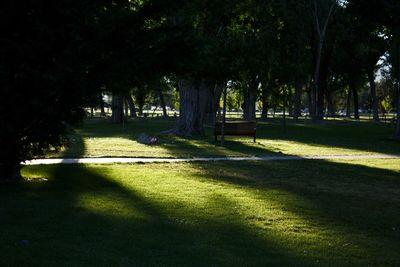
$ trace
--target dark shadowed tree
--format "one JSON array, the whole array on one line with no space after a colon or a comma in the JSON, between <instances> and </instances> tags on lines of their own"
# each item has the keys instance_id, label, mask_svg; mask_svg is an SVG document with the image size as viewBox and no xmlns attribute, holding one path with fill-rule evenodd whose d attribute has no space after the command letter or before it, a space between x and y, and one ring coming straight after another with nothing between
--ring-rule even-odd
<instances>
[{"instance_id":1,"label":"dark shadowed tree","mask_svg":"<svg viewBox=\"0 0 400 267\"><path fill-rule=\"evenodd\" d=\"M35 156L43 153L46 149L58 147L63 144L63 134L68 124L84 116L83 106L90 105L94 96L99 94L102 82L99 62L106 56L99 45L104 33L102 26L104 19L114 6L131 6L131 1L92 1L88 0L76 1L24 1L20 2L5 0L0 3L0 27L2 34L0 50L0 77L2 97L6 99L0 107L0 180L14 180L20 178L20 163Z\"/></svg>"}]
</instances>

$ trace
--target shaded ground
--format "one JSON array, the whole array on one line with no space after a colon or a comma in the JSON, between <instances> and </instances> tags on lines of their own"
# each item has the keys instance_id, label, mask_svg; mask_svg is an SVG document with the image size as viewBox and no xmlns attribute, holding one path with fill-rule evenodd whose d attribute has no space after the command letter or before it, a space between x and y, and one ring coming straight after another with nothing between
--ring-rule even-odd
<instances>
[{"instance_id":1,"label":"shaded ground","mask_svg":"<svg viewBox=\"0 0 400 267\"><path fill-rule=\"evenodd\" d=\"M387 160L370 160L349 162L306 161L282 162L191 163L153 164L28 166L24 168L24 174L34 180L20 185L6 185L1 188L0 200L2 204L0 210L2 235L0 245L3 255L0 259L0 265L81 266L132 266L174 266L178 265L219 266L245 265L250 266L398 266L400 262L400 160Z\"/></svg>"},{"instance_id":2,"label":"shaded ground","mask_svg":"<svg viewBox=\"0 0 400 267\"><path fill-rule=\"evenodd\" d=\"M400 266L400 159L358 159L353 160L272 161L164 163L136 164L25 166L22 173L31 180L18 184L7 184L0 187L1 266L200 266ZM367 143L364 137L354 137L347 134L339 134L335 124L314 126L319 131L324 131L325 127L333 127L336 133L326 132L326 141L315 136L307 137L315 131L307 125L292 125L299 136L288 135L284 138L303 142L303 148L314 150L314 144L324 143L330 152L329 144L339 143L353 151L367 151L391 153L398 148L398 144L383 138L386 128L379 129L379 135L364 133L375 142L383 141L382 147ZM103 138L116 131L94 124L92 130L86 125L75 138L75 156L84 157L92 148L88 147L88 140L99 130L98 137ZM198 143L183 139L184 144L163 148L174 155L189 153L209 153L208 148L201 145L207 138ZM253 146L242 139L234 139L226 150L249 154ZM145 129L151 133L159 123L140 122L134 132L121 137L131 142L136 133ZM265 124L265 141L284 134L277 124ZM359 134L370 127L359 124L364 128L348 129ZM157 131L167 128L169 121L162 127L157 127ZM99 146L100 151L107 146ZM259 148L263 153L268 150Z\"/></svg>"}]
</instances>

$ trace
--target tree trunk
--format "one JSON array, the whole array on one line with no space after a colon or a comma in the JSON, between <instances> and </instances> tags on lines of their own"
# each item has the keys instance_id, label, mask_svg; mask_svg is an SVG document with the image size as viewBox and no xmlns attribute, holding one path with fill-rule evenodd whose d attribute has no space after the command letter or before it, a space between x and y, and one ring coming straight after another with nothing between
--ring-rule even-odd
<instances>
[{"instance_id":1,"label":"tree trunk","mask_svg":"<svg viewBox=\"0 0 400 267\"><path fill-rule=\"evenodd\" d=\"M351 84L350 87L351 90L353 95L354 107L354 118L358 120L359 118L359 107L358 94L357 89L355 85L356 84Z\"/></svg>"},{"instance_id":2,"label":"tree trunk","mask_svg":"<svg viewBox=\"0 0 400 267\"><path fill-rule=\"evenodd\" d=\"M227 91L227 87L225 82L223 92L223 109L222 116L221 133L221 146L224 146L225 144L225 132L226 114L226 105Z\"/></svg>"},{"instance_id":3,"label":"tree trunk","mask_svg":"<svg viewBox=\"0 0 400 267\"><path fill-rule=\"evenodd\" d=\"M284 89L286 93L286 89L287 91L286 102L284 103L287 105L288 115L291 117L293 117L294 107L294 97L292 91L289 87L288 87Z\"/></svg>"},{"instance_id":4,"label":"tree trunk","mask_svg":"<svg viewBox=\"0 0 400 267\"><path fill-rule=\"evenodd\" d=\"M331 90L327 90L326 93L326 98L328 113L329 116L335 116L335 105L333 97L333 94Z\"/></svg>"},{"instance_id":5,"label":"tree trunk","mask_svg":"<svg viewBox=\"0 0 400 267\"><path fill-rule=\"evenodd\" d=\"M319 36L319 40L317 50L316 60L316 64L314 76L314 83L312 97L312 101L313 103L311 112L312 114L313 121L315 122L317 121L319 116L318 111L318 103L317 105L318 100L317 96L320 89L319 88L320 83L319 83L321 56L323 44L323 36Z\"/></svg>"},{"instance_id":6,"label":"tree trunk","mask_svg":"<svg viewBox=\"0 0 400 267\"><path fill-rule=\"evenodd\" d=\"M296 68L296 72L294 76L295 77L294 82L294 87L295 89L293 103L293 118L296 123L298 122L298 118L301 117L301 101L302 87L302 83L300 77L300 45L301 45L298 40L298 38L296 38L296 53L295 60Z\"/></svg>"},{"instance_id":7,"label":"tree trunk","mask_svg":"<svg viewBox=\"0 0 400 267\"><path fill-rule=\"evenodd\" d=\"M317 1L314 0L314 16L316 24L316 27L318 35L318 43L315 68L314 79L313 107L314 114L313 115L313 122L317 121L321 114L318 114L317 97L317 92L319 92L320 78L319 80L322 51L326 35L326 31L331 15L333 12L336 2L334 1L330 4L329 11L323 24L320 20L318 14L319 14L318 9Z\"/></svg>"},{"instance_id":8,"label":"tree trunk","mask_svg":"<svg viewBox=\"0 0 400 267\"><path fill-rule=\"evenodd\" d=\"M21 168L20 163L12 162L8 159L2 160L4 159L1 159L0 168L0 182L11 182L21 180L22 178L21 171L20 173Z\"/></svg>"},{"instance_id":9,"label":"tree trunk","mask_svg":"<svg viewBox=\"0 0 400 267\"><path fill-rule=\"evenodd\" d=\"M259 82L258 77L254 79L249 81L248 86L247 94L245 102L244 113L244 119L247 121L252 121L256 119L256 108L257 92L259 84Z\"/></svg>"},{"instance_id":10,"label":"tree trunk","mask_svg":"<svg viewBox=\"0 0 400 267\"><path fill-rule=\"evenodd\" d=\"M127 97L123 97L123 102L124 112L123 116L124 114L124 118L127 118L128 116L128 108L129 106L127 102Z\"/></svg>"},{"instance_id":11,"label":"tree trunk","mask_svg":"<svg viewBox=\"0 0 400 267\"><path fill-rule=\"evenodd\" d=\"M138 115L141 117L143 117L144 113L143 115L143 105L139 105Z\"/></svg>"},{"instance_id":12,"label":"tree trunk","mask_svg":"<svg viewBox=\"0 0 400 267\"><path fill-rule=\"evenodd\" d=\"M174 131L177 135L185 136L204 135L204 130L203 125L201 121L200 110L200 104L199 85L193 81L185 80L180 80L178 85L179 89L180 101L180 115L176 127Z\"/></svg>"},{"instance_id":13,"label":"tree trunk","mask_svg":"<svg viewBox=\"0 0 400 267\"><path fill-rule=\"evenodd\" d=\"M216 112L215 97L215 86L216 85L211 82L204 80L202 80L199 85L199 91L200 119L201 123L206 123L213 124L215 121Z\"/></svg>"},{"instance_id":14,"label":"tree trunk","mask_svg":"<svg viewBox=\"0 0 400 267\"><path fill-rule=\"evenodd\" d=\"M106 116L105 110L104 107L103 95L101 94L100 93L99 99L99 103L101 112L100 115L102 116Z\"/></svg>"},{"instance_id":15,"label":"tree trunk","mask_svg":"<svg viewBox=\"0 0 400 267\"><path fill-rule=\"evenodd\" d=\"M159 94L160 104L162 108L163 112L163 117L166 118L168 117L168 115L165 102L164 97L164 96L160 87L159 88Z\"/></svg>"},{"instance_id":16,"label":"tree trunk","mask_svg":"<svg viewBox=\"0 0 400 267\"><path fill-rule=\"evenodd\" d=\"M397 76L397 88L396 93L397 91L396 98L397 98L396 101L397 106L396 111L396 127L395 138L399 140L400 140L400 43L397 44L398 57Z\"/></svg>"},{"instance_id":17,"label":"tree trunk","mask_svg":"<svg viewBox=\"0 0 400 267\"><path fill-rule=\"evenodd\" d=\"M213 121L212 123L214 124L216 120L218 111L221 114L220 101L223 91L227 89L226 86L227 86L225 82L223 83L217 83L215 84L214 93L213 103L214 103L213 117Z\"/></svg>"},{"instance_id":18,"label":"tree trunk","mask_svg":"<svg viewBox=\"0 0 400 267\"><path fill-rule=\"evenodd\" d=\"M262 113L261 118L266 120L268 117L268 96L269 92L268 87L266 82L263 82L262 85Z\"/></svg>"},{"instance_id":19,"label":"tree trunk","mask_svg":"<svg viewBox=\"0 0 400 267\"><path fill-rule=\"evenodd\" d=\"M378 122L380 121L379 117L378 104L376 92L375 75L374 77L373 69L372 71L368 71L368 75L370 87L370 91L372 102L372 108L373 118L374 122Z\"/></svg>"},{"instance_id":20,"label":"tree trunk","mask_svg":"<svg viewBox=\"0 0 400 267\"><path fill-rule=\"evenodd\" d=\"M283 89L283 96L282 94L283 100L283 129L285 133L286 131L286 105L287 101L286 96L286 86L284 86Z\"/></svg>"},{"instance_id":21,"label":"tree trunk","mask_svg":"<svg viewBox=\"0 0 400 267\"><path fill-rule=\"evenodd\" d=\"M301 82L299 78L296 78L295 85L294 105L293 116L295 122L298 122L298 118L301 117L301 102L302 86Z\"/></svg>"},{"instance_id":22,"label":"tree trunk","mask_svg":"<svg viewBox=\"0 0 400 267\"><path fill-rule=\"evenodd\" d=\"M20 180L22 177L20 171L21 167L20 163L21 161L20 152L21 148L19 144L20 144L21 140L18 140L19 138L14 131L7 131L2 129L0 132L0 182L11 182Z\"/></svg>"},{"instance_id":23,"label":"tree trunk","mask_svg":"<svg viewBox=\"0 0 400 267\"><path fill-rule=\"evenodd\" d=\"M127 95L126 98L130 112L130 117L133 118L137 118L136 110L134 102L131 95Z\"/></svg>"},{"instance_id":24,"label":"tree trunk","mask_svg":"<svg viewBox=\"0 0 400 267\"><path fill-rule=\"evenodd\" d=\"M138 115L142 117L143 115L143 107L145 103L145 99L146 95L144 92L145 89L140 90L140 88L136 96L136 101L138 105Z\"/></svg>"},{"instance_id":25,"label":"tree trunk","mask_svg":"<svg viewBox=\"0 0 400 267\"><path fill-rule=\"evenodd\" d=\"M395 138L399 140L400 140L400 74L399 72L399 76L397 82L397 97L396 102L397 106L396 113L397 118L396 123L396 129ZM400 70L398 71L400 72Z\"/></svg>"},{"instance_id":26,"label":"tree trunk","mask_svg":"<svg viewBox=\"0 0 400 267\"><path fill-rule=\"evenodd\" d=\"M349 89L351 88L349 88L347 96L346 111L346 117L349 118L351 117L351 110L350 112L351 106L351 95L352 91Z\"/></svg>"},{"instance_id":27,"label":"tree trunk","mask_svg":"<svg viewBox=\"0 0 400 267\"><path fill-rule=\"evenodd\" d=\"M179 82L180 106L180 116L177 125L173 131L176 134L183 136L203 135L204 131L203 124L205 123L214 124L216 119L216 114L219 106L219 102L223 88L222 84L217 84L204 80L197 82L186 80L182 80Z\"/></svg>"},{"instance_id":28,"label":"tree trunk","mask_svg":"<svg viewBox=\"0 0 400 267\"><path fill-rule=\"evenodd\" d=\"M317 116L318 120L322 120L324 119L325 111L325 103L326 93L328 89L328 81L327 83L328 75L328 64L324 64L324 67L322 68L320 72L319 83L319 88L317 96Z\"/></svg>"},{"instance_id":29,"label":"tree trunk","mask_svg":"<svg viewBox=\"0 0 400 267\"><path fill-rule=\"evenodd\" d=\"M115 123L123 123L124 119L123 104L123 97L120 95L113 95L112 100L112 122Z\"/></svg>"}]
</instances>

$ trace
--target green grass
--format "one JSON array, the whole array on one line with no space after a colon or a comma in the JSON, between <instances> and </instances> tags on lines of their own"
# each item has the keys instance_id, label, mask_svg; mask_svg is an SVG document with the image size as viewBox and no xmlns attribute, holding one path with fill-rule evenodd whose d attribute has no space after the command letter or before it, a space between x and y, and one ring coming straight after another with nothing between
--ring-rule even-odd
<instances>
[{"instance_id":1,"label":"green grass","mask_svg":"<svg viewBox=\"0 0 400 267\"><path fill-rule=\"evenodd\" d=\"M400 159L372 160L244 162L82 165L29 166L23 167L23 175L30 179L19 184L1 184L0 189L0 252L0 266L274 266L400 266ZM79 157L84 156L98 157L111 156L152 157L228 156L249 155L313 155L387 153L398 153L400 144L391 139L394 129L385 124L351 123L344 121L331 121L316 125L306 123L289 125L284 132L279 121L258 124L258 141L254 145L250 138L229 138L225 148L215 145L209 128L206 137L198 139L185 139L169 136L161 136L161 144L154 146L141 145L135 141L141 132L155 134L173 127L174 121L149 119L132 122L123 128L103 121L89 120L72 134L72 145L67 149L51 156Z\"/></svg>"},{"instance_id":2,"label":"green grass","mask_svg":"<svg viewBox=\"0 0 400 267\"><path fill-rule=\"evenodd\" d=\"M254 156L277 155L346 155L380 153L390 153L397 154L400 149L400 142L393 140L394 128L388 124L376 124L369 122L354 123L341 120L329 121L315 125L304 121L300 124L289 123L285 132L280 121L258 122L257 137L257 142L253 143L252 138L244 137L227 137L227 146L223 147L215 144L211 128L207 128L205 137L198 139L187 139L171 136L160 136L160 145L149 146L135 142L141 133L156 135L163 131L173 128L175 124L174 120L150 119L133 121L123 127L100 120L89 120L71 136L71 145L69 149L48 155L48 157L103 157L107 156L114 157L174 157L215 156Z\"/></svg>"},{"instance_id":3,"label":"green grass","mask_svg":"<svg viewBox=\"0 0 400 267\"><path fill-rule=\"evenodd\" d=\"M226 266L400 266L400 160L365 160L361 161L321 161L206 163L93 165L53 166L28 166L23 169L24 175L32 180L16 185L1 185L0 192L1 266Z\"/></svg>"}]
</instances>

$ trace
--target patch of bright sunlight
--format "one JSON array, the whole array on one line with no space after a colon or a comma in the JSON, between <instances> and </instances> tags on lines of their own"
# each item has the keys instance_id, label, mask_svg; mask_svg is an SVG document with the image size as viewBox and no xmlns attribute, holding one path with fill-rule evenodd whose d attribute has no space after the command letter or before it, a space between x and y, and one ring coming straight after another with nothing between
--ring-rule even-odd
<instances>
[{"instance_id":1,"label":"patch of bright sunlight","mask_svg":"<svg viewBox=\"0 0 400 267\"><path fill-rule=\"evenodd\" d=\"M303 156L307 155L311 156L316 155L349 155L372 154L374 152L355 149L337 147L329 145L314 144L310 144L294 141L285 140L279 139L274 140L262 139L258 139L258 144L273 152L285 154L290 155L294 155Z\"/></svg>"},{"instance_id":2,"label":"patch of bright sunlight","mask_svg":"<svg viewBox=\"0 0 400 267\"><path fill-rule=\"evenodd\" d=\"M116 165L112 167L102 168L102 173L117 183L127 191L131 191L151 205L159 208L169 219L174 218L187 224L196 224L211 223L215 225L237 226L251 232L267 241L291 250L293 254L303 255L304 251L314 249L315 253L332 249L340 244L347 244L351 238L331 225L329 221L324 219L324 216L315 204L300 196L284 190L264 187L248 187L234 181L230 182L231 178L239 179L244 178L237 174L232 174L233 177L214 176L206 170L187 164L152 164L144 168L140 165Z\"/></svg>"},{"instance_id":3,"label":"patch of bright sunlight","mask_svg":"<svg viewBox=\"0 0 400 267\"><path fill-rule=\"evenodd\" d=\"M331 159L333 160L326 160L328 161L343 164L348 164L352 165L363 166L378 169L391 171L395 173L397 173L396 172L400 174L400 159L373 159L353 160L349 159L345 160L335 159L336 160Z\"/></svg>"},{"instance_id":4,"label":"patch of bright sunlight","mask_svg":"<svg viewBox=\"0 0 400 267\"><path fill-rule=\"evenodd\" d=\"M110 216L120 218L140 220L145 220L149 217L141 211L140 208L136 207L134 202L130 199L117 194L107 193L102 194L98 192L94 193L87 193L83 194L78 197L76 205L98 215L105 216Z\"/></svg>"},{"instance_id":5,"label":"patch of bright sunlight","mask_svg":"<svg viewBox=\"0 0 400 267\"><path fill-rule=\"evenodd\" d=\"M153 146L141 144L135 141L128 138L117 137L113 138L108 137L106 138L84 138L85 152L85 156L90 157L99 157L103 156L118 157L170 157L171 155L169 151L161 146L155 145Z\"/></svg>"}]
</instances>

